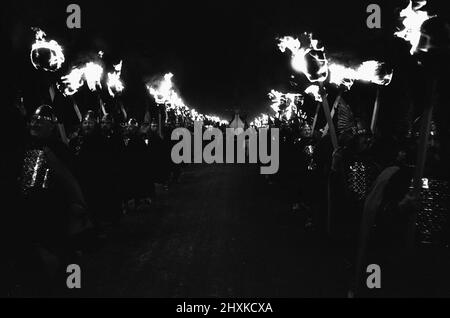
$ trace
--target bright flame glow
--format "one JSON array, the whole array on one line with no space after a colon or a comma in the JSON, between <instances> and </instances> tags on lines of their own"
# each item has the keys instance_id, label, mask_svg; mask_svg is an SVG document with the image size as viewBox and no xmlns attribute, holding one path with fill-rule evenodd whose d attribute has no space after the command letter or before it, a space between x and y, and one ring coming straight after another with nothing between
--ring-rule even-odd
<instances>
[{"instance_id":1,"label":"bright flame glow","mask_svg":"<svg viewBox=\"0 0 450 318\"><path fill-rule=\"evenodd\" d=\"M283 100L284 94L275 90L271 90L271 91L269 94L269 96L272 101L271 109L272 108L277 114L280 110L280 107L283 102Z\"/></svg>"},{"instance_id":2,"label":"bright flame glow","mask_svg":"<svg viewBox=\"0 0 450 318\"><path fill-rule=\"evenodd\" d=\"M327 60L321 61L323 64L318 71L319 75L320 73L325 74L317 78L313 77L310 73L308 69L308 63L306 57L311 51L319 51L323 52L325 48L318 48L318 40L313 39L311 34L309 34L309 42L310 42L308 47L302 47L299 39L290 36L286 36L278 40L280 41L278 45L280 51L284 53L288 49L291 53L291 64L294 70L297 72L305 74L310 82L322 82L328 77Z\"/></svg>"},{"instance_id":3,"label":"bright flame glow","mask_svg":"<svg viewBox=\"0 0 450 318\"><path fill-rule=\"evenodd\" d=\"M92 62L87 62L83 67L79 68L73 68L69 74L62 77L61 79L62 85L58 84L58 88L62 91L65 96L70 96L75 94L84 83L87 83L90 90L92 91L96 91L97 87L101 87L101 78L103 74L103 67L97 64Z\"/></svg>"},{"instance_id":4,"label":"bright flame glow","mask_svg":"<svg viewBox=\"0 0 450 318\"><path fill-rule=\"evenodd\" d=\"M108 73L107 78L108 76L107 82L108 90L109 94L113 97L118 93L122 92L124 88L123 82L120 79L122 67L122 61L120 61L120 63L116 65L114 65L114 72L110 73Z\"/></svg>"},{"instance_id":5,"label":"bright flame glow","mask_svg":"<svg viewBox=\"0 0 450 318\"><path fill-rule=\"evenodd\" d=\"M356 71L350 68L337 64L330 64L329 68L330 74L330 83L332 83L338 86L342 85L349 89L353 86Z\"/></svg>"},{"instance_id":6,"label":"bright flame glow","mask_svg":"<svg viewBox=\"0 0 450 318\"><path fill-rule=\"evenodd\" d=\"M301 94L287 93L282 93L272 89L268 96L271 98L272 102L271 108L277 113L277 119L282 115L280 111L281 111L280 106L285 103L287 104L285 109L283 111L283 115L285 115L288 120L293 118L294 114L298 114L298 109L296 103L298 100L298 98L302 96Z\"/></svg>"},{"instance_id":7,"label":"bright flame glow","mask_svg":"<svg viewBox=\"0 0 450 318\"><path fill-rule=\"evenodd\" d=\"M156 103L161 104L169 103L171 99L171 97L173 90L173 85L172 81L173 75L172 73L168 73L164 75L164 79L157 84L151 86L147 86L150 93L154 98L156 102Z\"/></svg>"},{"instance_id":8,"label":"bright flame glow","mask_svg":"<svg viewBox=\"0 0 450 318\"><path fill-rule=\"evenodd\" d=\"M84 70L84 75L86 82L88 86L91 91L96 91L97 87L101 87L101 78L103 74L103 67L93 62L89 62L85 65Z\"/></svg>"},{"instance_id":9,"label":"bright flame glow","mask_svg":"<svg viewBox=\"0 0 450 318\"><path fill-rule=\"evenodd\" d=\"M379 85L389 85L393 77L393 73L386 73L384 70L384 64L380 62L376 61L365 61L356 69L349 68L338 64L330 64L329 68L330 72L330 82L338 86L343 85L349 90L355 81L365 81L373 83Z\"/></svg>"},{"instance_id":10,"label":"bright flame glow","mask_svg":"<svg viewBox=\"0 0 450 318\"><path fill-rule=\"evenodd\" d=\"M408 7L404 9L400 12L400 17L404 18L403 22L404 29L400 31L395 33L396 36L402 38L411 44L411 48L410 52L412 56L417 50L421 35L421 28L424 22L433 17L425 11L420 11L421 8L426 5L427 1L419 1L418 5L413 9L413 2L410 0Z\"/></svg>"},{"instance_id":11,"label":"bright flame glow","mask_svg":"<svg viewBox=\"0 0 450 318\"><path fill-rule=\"evenodd\" d=\"M383 73L384 64L376 61L367 61L362 63L356 72L357 74L357 79L363 81L367 81L379 85L385 85L385 86L389 85L392 80L393 73Z\"/></svg>"},{"instance_id":12,"label":"bright flame glow","mask_svg":"<svg viewBox=\"0 0 450 318\"><path fill-rule=\"evenodd\" d=\"M54 72L60 69L65 60L62 48L55 40L47 41L45 39L46 33L38 28L35 29L36 35L36 41L32 45L30 56L31 61L35 69L41 68L46 71ZM48 67L40 65L34 60L40 56L40 50L48 50L50 54L48 63Z\"/></svg>"},{"instance_id":13,"label":"bright flame glow","mask_svg":"<svg viewBox=\"0 0 450 318\"><path fill-rule=\"evenodd\" d=\"M320 94L320 89L318 85L312 85L305 89L305 93L314 97L315 101L320 102L324 101L323 100L321 95Z\"/></svg>"},{"instance_id":14,"label":"bright flame glow","mask_svg":"<svg viewBox=\"0 0 450 318\"><path fill-rule=\"evenodd\" d=\"M227 125L230 123L227 121L222 119L217 116L204 115L198 112L197 110L189 108L185 103L176 90L174 85L172 79L174 75L171 73L166 73L163 78L151 84L146 85L149 92L153 97L156 103L160 104L165 106L167 110L173 111L174 114L193 121L203 121L208 120L214 123L223 125Z\"/></svg>"},{"instance_id":15,"label":"bright flame glow","mask_svg":"<svg viewBox=\"0 0 450 318\"><path fill-rule=\"evenodd\" d=\"M83 76L84 72L84 70L79 68L75 68L67 75L62 77L61 79L64 87L62 91L65 96L70 96L76 93L80 87L84 84ZM61 87L58 83L58 88L61 89Z\"/></svg>"}]
</instances>

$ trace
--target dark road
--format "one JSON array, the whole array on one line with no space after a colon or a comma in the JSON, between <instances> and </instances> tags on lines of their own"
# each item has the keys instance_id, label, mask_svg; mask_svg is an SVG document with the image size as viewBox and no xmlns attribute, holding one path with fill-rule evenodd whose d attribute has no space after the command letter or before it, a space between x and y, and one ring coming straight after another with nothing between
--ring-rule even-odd
<instances>
[{"instance_id":1,"label":"dark road","mask_svg":"<svg viewBox=\"0 0 450 318\"><path fill-rule=\"evenodd\" d=\"M300 220L291 212L287 193L277 185L267 185L256 166L216 166L192 166L187 168L180 183L170 188L169 192L159 191L157 207L146 213L127 215L118 229L111 233L101 249L82 258L83 283L82 294L88 297L319 297L328 296L345 297L350 271L346 269L345 262L333 253L312 234L305 231Z\"/></svg>"}]
</instances>

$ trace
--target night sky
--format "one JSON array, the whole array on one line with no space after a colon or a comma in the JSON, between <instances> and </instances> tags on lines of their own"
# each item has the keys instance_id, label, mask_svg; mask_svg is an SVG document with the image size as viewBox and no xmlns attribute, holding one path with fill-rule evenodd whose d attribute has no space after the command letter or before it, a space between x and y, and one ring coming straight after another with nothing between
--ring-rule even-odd
<instances>
[{"instance_id":1,"label":"night sky","mask_svg":"<svg viewBox=\"0 0 450 318\"><path fill-rule=\"evenodd\" d=\"M123 73L130 103L129 108L140 109L145 93L143 83L154 76L170 71L175 74L174 81L186 103L200 112L228 116L230 110L239 109L251 118L262 112L266 112L270 103L266 95L272 88L285 91L305 88L306 81L303 76L296 76L297 88L291 85L289 55L278 51L276 37L311 32L324 44L329 56L349 64L355 64L368 59L379 59L395 65L408 62L408 45L393 36L398 20L398 8L405 7L408 1L269 1L131 1L103 1L77 2L82 8L82 30L68 30L65 24L68 15L65 11L68 1L17 1L3 5L4 10L2 22L6 28L12 48L14 64L14 86L24 86L29 77L37 76L28 59L29 49L34 37L31 26L38 26L46 31L49 39L56 39L65 49L66 59L65 70L82 57L103 50L107 61L124 60ZM368 29L366 25L366 8L369 3L379 3L382 8L382 30ZM362 88L369 91L368 95L374 94L373 87Z\"/></svg>"}]
</instances>

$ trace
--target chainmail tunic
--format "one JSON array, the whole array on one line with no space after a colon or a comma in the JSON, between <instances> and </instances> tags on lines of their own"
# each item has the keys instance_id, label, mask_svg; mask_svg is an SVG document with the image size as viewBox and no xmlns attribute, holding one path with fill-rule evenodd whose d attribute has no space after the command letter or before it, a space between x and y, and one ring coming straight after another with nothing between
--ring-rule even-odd
<instances>
[{"instance_id":1,"label":"chainmail tunic","mask_svg":"<svg viewBox=\"0 0 450 318\"><path fill-rule=\"evenodd\" d=\"M435 179L430 179L421 191L421 208L418 214L416 226L417 226L420 243L425 243L437 245L443 245L448 246L449 240L449 219L450 197L450 191L449 182Z\"/></svg>"},{"instance_id":2,"label":"chainmail tunic","mask_svg":"<svg viewBox=\"0 0 450 318\"><path fill-rule=\"evenodd\" d=\"M374 182L377 176L377 171L376 167L372 164L367 162L361 161L354 161L349 164L346 170L346 177L347 189L351 195L357 202L362 203L365 199L369 193Z\"/></svg>"},{"instance_id":3,"label":"chainmail tunic","mask_svg":"<svg viewBox=\"0 0 450 318\"><path fill-rule=\"evenodd\" d=\"M39 149L33 149L25 151L25 155L22 168L21 183L21 187L22 191L25 195L32 189L47 189L49 185L49 180L51 172L49 167L44 151Z\"/></svg>"}]
</instances>

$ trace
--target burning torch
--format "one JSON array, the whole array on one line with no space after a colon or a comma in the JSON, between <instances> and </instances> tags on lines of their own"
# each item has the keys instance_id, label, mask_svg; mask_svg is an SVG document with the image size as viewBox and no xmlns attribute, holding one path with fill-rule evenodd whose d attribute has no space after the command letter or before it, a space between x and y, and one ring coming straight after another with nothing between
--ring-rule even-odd
<instances>
[{"instance_id":1,"label":"burning torch","mask_svg":"<svg viewBox=\"0 0 450 318\"><path fill-rule=\"evenodd\" d=\"M423 66L432 74L437 73L439 68L439 56L450 49L450 27L438 17L429 15L427 11L422 10L428 1L418 1L415 6L411 0L408 6L400 12L400 17L403 18L402 24L404 28L394 34L410 43L411 47L410 54L416 58L419 65ZM431 75L430 90L430 102L426 104L422 115L420 133L416 163L413 179L413 187L412 196L417 200L420 196L425 165L433 111L434 108L438 102L438 94L437 90L438 82L436 76ZM413 248L416 227L417 211L414 211L408 227L407 240L409 247Z\"/></svg>"},{"instance_id":2,"label":"burning torch","mask_svg":"<svg viewBox=\"0 0 450 318\"><path fill-rule=\"evenodd\" d=\"M335 110L340 103L345 103L342 97L343 92L351 89L355 81L359 81L372 83L378 85L377 90L375 103L372 116L371 127L373 134L375 131L379 108L379 103L380 87L389 85L391 83L393 75L393 70L387 67L385 63L371 60L372 61L365 61L356 68L350 68L339 64L333 63L329 65L330 76L329 80L331 84L333 84L339 87L339 92L334 104L331 116L333 117Z\"/></svg>"},{"instance_id":3,"label":"burning torch","mask_svg":"<svg viewBox=\"0 0 450 318\"><path fill-rule=\"evenodd\" d=\"M309 45L304 47L303 48L299 40L291 37L285 37L281 39L278 47L284 53L288 48L291 52L291 65L296 72L303 73L311 83L315 84L312 89L316 95L317 93L316 100L321 99L322 105L329 128L332 144L334 149L337 149L338 145L336 131L331 117L330 110L323 82L327 79L329 72L328 62L323 47L319 47L317 40L313 39L311 34L307 34Z\"/></svg>"}]
</instances>

